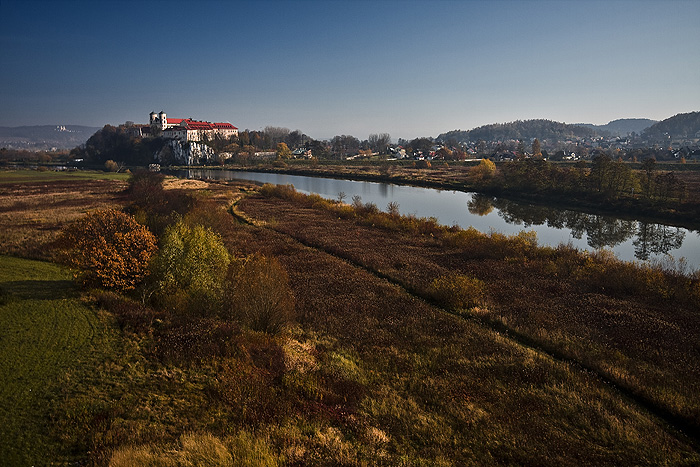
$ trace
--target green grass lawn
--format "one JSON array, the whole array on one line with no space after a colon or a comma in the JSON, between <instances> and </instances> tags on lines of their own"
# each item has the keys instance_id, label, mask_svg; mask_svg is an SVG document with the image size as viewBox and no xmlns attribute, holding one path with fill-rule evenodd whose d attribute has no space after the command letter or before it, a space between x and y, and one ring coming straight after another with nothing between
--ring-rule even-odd
<instances>
[{"instance_id":1,"label":"green grass lawn","mask_svg":"<svg viewBox=\"0 0 700 467\"><path fill-rule=\"evenodd\" d=\"M0 465L34 465L63 458L59 442L50 435L50 410L56 404L61 382L80 365L94 360L93 352L100 353L108 342L109 330L93 309L87 307L78 299L77 292L68 272L54 264L36 261L0 256L0 382Z\"/></svg>"},{"instance_id":2,"label":"green grass lawn","mask_svg":"<svg viewBox=\"0 0 700 467\"><path fill-rule=\"evenodd\" d=\"M27 170L4 170L0 171L0 183L46 182L50 181L73 180L127 180L131 174L125 173L104 172L96 171L61 171L47 170L43 171L25 169Z\"/></svg>"}]
</instances>

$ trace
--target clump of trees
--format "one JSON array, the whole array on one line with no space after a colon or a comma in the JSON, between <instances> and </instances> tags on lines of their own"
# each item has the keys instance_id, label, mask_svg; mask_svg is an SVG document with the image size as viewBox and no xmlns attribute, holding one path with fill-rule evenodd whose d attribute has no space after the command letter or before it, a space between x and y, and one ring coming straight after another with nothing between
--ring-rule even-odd
<instances>
[{"instance_id":1,"label":"clump of trees","mask_svg":"<svg viewBox=\"0 0 700 467\"><path fill-rule=\"evenodd\" d=\"M499 176L494 184L506 189L532 193L547 193L572 196L588 196L607 201L630 200L640 200L650 203L683 203L687 197L686 185L671 172L659 172L655 159L647 158L642 163L642 170L638 172L633 171L629 164L620 159L616 160L605 154L598 154L592 159L590 166L584 161L580 161L573 166L562 166L539 159L525 159L506 163L499 166Z\"/></svg>"},{"instance_id":2,"label":"clump of trees","mask_svg":"<svg viewBox=\"0 0 700 467\"><path fill-rule=\"evenodd\" d=\"M153 162L154 154L164 145L164 140L158 137L152 138L136 138L131 135L126 125L115 126L107 125L91 136L83 146L77 147L70 151L70 159L81 159L90 164L103 165L109 160L125 165L138 166L146 166Z\"/></svg>"},{"instance_id":3,"label":"clump of trees","mask_svg":"<svg viewBox=\"0 0 700 467\"><path fill-rule=\"evenodd\" d=\"M258 254L248 256L232 254L225 246L222 235L213 229L234 221L222 208L217 213L226 219L214 219L209 206L200 207L206 200L194 198L176 190L162 190L163 175L138 171L133 174L127 194L133 203L126 209L134 214L115 210L107 210L90 213L65 229L57 243L62 260L75 270L76 277L84 286L125 293L125 299L141 301L139 307L145 315L151 314L144 306L151 307L168 317L174 323L196 322L206 319L238 324L254 330L274 334L285 328L293 320L295 303L286 272L275 258ZM120 309L115 298L105 301ZM121 313L129 319L136 319L133 313ZM133 328L143 328L142 318ZM157 237L148 226L154 226L158 233Z\"/></svg>"}]
</instances>

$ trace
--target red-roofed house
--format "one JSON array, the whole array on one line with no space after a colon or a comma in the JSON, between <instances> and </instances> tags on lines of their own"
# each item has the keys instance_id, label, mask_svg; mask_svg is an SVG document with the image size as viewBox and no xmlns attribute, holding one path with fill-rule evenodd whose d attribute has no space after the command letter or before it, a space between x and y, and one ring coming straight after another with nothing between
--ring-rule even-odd
<instances>
[{"instance_id":1,"label":"red-roofed house","mask_svg":"<svg viewBox=\"0 0 700 467\"><path fill-rule=\"evenodd\" d=\"M205 136L211 138L218 135L224 138L229 138L238 135L238 128L228 123L213 123L201 121L197 121L192 119L167 118L166 113L162 111L159 113L151 112L150 117L150 124L154 131L158 130L162 131L163 137L177 139L183 141L201 141Z\"/></svg>"}]
</instances>

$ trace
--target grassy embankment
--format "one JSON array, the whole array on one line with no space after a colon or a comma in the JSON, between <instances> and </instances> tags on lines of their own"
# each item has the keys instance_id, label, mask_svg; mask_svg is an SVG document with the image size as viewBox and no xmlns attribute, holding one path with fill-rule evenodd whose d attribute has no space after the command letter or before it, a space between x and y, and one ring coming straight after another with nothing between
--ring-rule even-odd
<instances>
[{"instance_id":1,"label":"grassy embankment","mask_svg":"<svg viewBox=\"0 0 700 467\"><path fill-rule=\"evenodd\" d=\"M124 299L102 295L101 302L112 310L120 325L117 351L97 365L85 364L59 387L46 385L55 402L47 412L28 417L38 426L49 419L49 438L56 440L55 451L70 452L73 459L101 464L134 465L134 461L193 462L205 455L246 465L253 456L265 465L467 465L471 464L604 465L690 464L700 462L700 453L686 439L590 373L523 344L481 322L446 312L417 297L422 287L440 273L465 272L483 279L488 291L482 313L507 312L497 295L504 284L501 276L524 267L529 274L546 265L536 255L499 258L493 248L510 244L482 242L481 255L464 268L470 249L441 245L437 229L428 225L422 235L366 225L348 211L348 217L339 219L337 213L312 208L303 201L255 198L240 203L250 217L268 223L257 226L235 224L224 211L239 189L220 185L208 185L208 195L191 216L219 231L229 249L239 255L259 251L276 256L287 268L297 302L298 324L276 337L253 333L230 322L205 320L180 328L165 315ZM13 184L0 197L3 229L28 216L55 189L61 194L70 188L60 183L42 187L43 195L34 197L34 185ZM81 210L71 203L56 202L54 216L37 219L32 229L5 248L21 254L29 236L40 245ZM520 277L507 290L531 305L540 300L530 290ZM115 184L101 192L104 203L118 205L121 197ZM101 204L95 185L79 195L90 207ZM637 319L659 326L659 316L639 313ZM598 295L571 289L564 299ZM25 192L27 205L3 201ZM588 309L583 307L580 327L586 330ZM546 306L539 318L559 310ZM629 301L623 296L610 305L623 305ZM697 321L692 315L684 325L692 327ZM516 301L515 314L526 304ZM553 334L562 332L554 322ZM80 193L80 183L70 187Z\"/></svg>"}]
</instances>

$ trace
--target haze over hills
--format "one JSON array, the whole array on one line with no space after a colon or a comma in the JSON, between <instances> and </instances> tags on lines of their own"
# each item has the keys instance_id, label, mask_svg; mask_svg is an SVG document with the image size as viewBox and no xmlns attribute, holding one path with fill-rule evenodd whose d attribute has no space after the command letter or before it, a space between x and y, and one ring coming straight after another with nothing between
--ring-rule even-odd
<instances>
[{"instance_id":1,"label":"haze over hills","mask_svg":"<svg viewBox=\"0 0 700 467\"><path fill-rule=\"evenodd\" d=\"M25 149L33 151L59 149L71 149L86 142L88 138L101 128L76 125L42 125L38 126L0 127L0 148L15 149Z\"/></svg>"},{"instance_id":2,"label":"haze over hills","mask_svg":"<svg viewBox=\"0 0 700 467\"><path fill-rule=\"evenodd\" d=\"M593 129L601 133L607 133L611 136L626 136L632 133L641 134L642 131L656 123L658 121L644 118L632 118L628 119L619 119L611 121L605 125L583 124L577 124L577 125Z\"/></svg>"},{"instance_id":3,"label":"haze over hills","mask_svg":"<svg viewBox=\"0 0 700 467\"><path fill-rule=\"evenodd\" d=\"M644 141L653 143L670 140L696 139L700 137L700 112L681 113L662 121L656 121L648 119L620 119L612 121L605 125L581 124L568 124L543 119L518 121L500 124L491 124L478 127L471 130L455 130L440 134L435 138L439 141L473 142L481 140L488 142L492 142L512 140L530 140L537 138L542 141L564 141L568 139L619 136L624 137L634 133Z\"/></svg>"}]
</instances>

